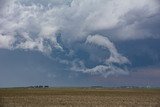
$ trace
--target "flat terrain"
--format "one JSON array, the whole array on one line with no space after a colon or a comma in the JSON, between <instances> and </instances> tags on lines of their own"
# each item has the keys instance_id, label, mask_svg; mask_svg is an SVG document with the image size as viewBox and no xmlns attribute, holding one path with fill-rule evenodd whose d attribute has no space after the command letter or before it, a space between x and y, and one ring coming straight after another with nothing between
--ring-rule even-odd
<instances>
[{"instance_id":1,"label":"flat terrain","mask_svg":"<svg viewBox=\"0 0 160 107\"><path fill-rule=\"evenodd\" d=\"M99 89L71 88L55 88L49 89L51 88L47 89L0 89L0 107L160 107L160 89Z\"/></svg>"}]
</instances>

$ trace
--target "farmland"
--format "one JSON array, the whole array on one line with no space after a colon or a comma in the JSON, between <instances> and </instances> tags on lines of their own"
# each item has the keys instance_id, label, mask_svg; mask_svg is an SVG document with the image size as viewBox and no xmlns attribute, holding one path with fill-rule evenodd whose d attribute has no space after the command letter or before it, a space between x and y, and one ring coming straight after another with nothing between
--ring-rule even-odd
<instances>
[{"instance_id":1,"label":"farmland","mask_svg":"<svg viewBox=\"0 0 160 107\"><path fill-rule=\"evenodd\" d=\"M16 89L0 89L0 107L160 107L160 89L108 89L104 88L100 89L84 88L52 88L42 89L22 88L18 89L14 88Z\"/></svg>"}]
</instances>

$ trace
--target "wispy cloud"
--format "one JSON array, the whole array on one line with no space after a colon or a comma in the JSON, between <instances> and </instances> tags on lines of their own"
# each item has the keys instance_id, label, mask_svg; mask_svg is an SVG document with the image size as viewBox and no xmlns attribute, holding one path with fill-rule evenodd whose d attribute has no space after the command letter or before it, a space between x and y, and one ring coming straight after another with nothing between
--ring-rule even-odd
<instances>
[{"instance_id":1,"label":"wispy cloud","mask_svg":"<svg viewBox=\"0 0 160 107\"><path fill-rule=\"evenodd\" d=\"M110 54L110 55L109 59L106 59L106 64L111 63L119 63L120 64L129 63L129 60L125 57L118 53L117 49L116 48L112 42L106 37L104 37L100 35L96 35L92 36L91 35L87 37L86 43L89 43L98 45L104 47L104 48L109 50Z\"/></svg>"},{"instance_id":2,"label":"wispy cloud","mask_svg":"<svg viewBox=\"0 0 160 107\"><path fill-rule=\"evenodd\" d=\"M125 64L129 64L129 60L125 57L118 53L117 49L116 48L112 42L106 37L104 37L100 35L95 35L91 36L91 35L87 37L86 42L88 44L94 44L102 47L106 49L107 50L109 50L110 54L109 58L105 58L107 59L103 62L103 65L98 65L92 68L87 68L84 64L84 63L80 61L78 63L80 64L76 65L78 64L73 64L72 70L79 71L81 71L85 73L97 74L101 74L106 77L110 76L108 75L121 74L128 74L128 70L124 67ZM120 65L119 67L114 65L116 64Z\"/></svg>"}]
</instances>

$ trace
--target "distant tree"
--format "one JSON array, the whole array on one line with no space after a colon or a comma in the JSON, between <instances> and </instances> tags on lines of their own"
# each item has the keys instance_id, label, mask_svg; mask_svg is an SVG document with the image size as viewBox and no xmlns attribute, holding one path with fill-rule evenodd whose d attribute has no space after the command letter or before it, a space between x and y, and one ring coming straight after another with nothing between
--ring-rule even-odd
<instances>
[{"instance_id":1,"label":"distant tree","mask_svg":"<svg viewBox=\"0 0 160 107\"><path fill-rule=\"evenodd\" d=\"M45 88L49 88L49 86L44 86Z\"/></svg>"}]
</instances>

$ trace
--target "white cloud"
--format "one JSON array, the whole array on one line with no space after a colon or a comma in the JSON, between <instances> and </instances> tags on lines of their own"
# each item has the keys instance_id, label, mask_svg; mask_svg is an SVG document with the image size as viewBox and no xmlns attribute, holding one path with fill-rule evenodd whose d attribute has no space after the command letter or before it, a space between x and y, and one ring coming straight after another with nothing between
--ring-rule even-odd
<instances>
[{"instance_id":1,"label":"white cloud","mask_svg":"<svg viewBox=\"0 0 160 107\"><path fill-rule=\"evenodd\" d=\"M140 25L141 21L155 14L159 14L159 8L160 6L158 1L156 0L140 0L142 1L136 0L133 1L129 0L102 0L96 1L98 0L73 0L71 7L68 8L62 11L65 19L63 19L63 31L67 34L71 35L73 41L74 39L78 40L85 37L91 33L97 31L106 30L116 29L117 27L121 27L117 30L118 31L114 30L113 33L116 32L116 35L111 35L113 36L117 36L114 38L118 38L118 40L141 38L148 37L148 35L146 35L147 30L146 32L143 28L139 29L136 29L138 26L134 26L136 22L137 24L136 25ZM124 29L129 27L132 31L132 34L128 31L127 33L127 28L126 30ZM131 20L132 22L133 23L129 24ZM127 17L128 15L133 17ZM134 27L131 27L129 26L133 26Z\"/></svg>"},{"instance_id":2,"label":"white cloud","mask_svg":"<svg viewBox=\"0 0 160 107\"><path fill-rule=\"evenodd\" d=\"M90 43L98 45L104 47L104 48L109 50L110 54L110 55L109 59L106 59L106 63L116 63L120 64L129 63L128 59L120 54L118 52L116 48L112 42L106 37L104 37L100 35L96 35L92 36L91 35L87 37L86 43Z\"/></svg>"},{"instance_id":3,"label":"white cloud","mask_svg":"<svg viewBox=\"0 0 160 107\"><path fill-rule=\"evenodd\" d=\"M115 75L116 73L116 75L120 74L123 75L121 74L126 75L129 73L128 70L122 69L115 66L109 66L99 65L95 67L90 69L86 69L83 71L88 73L95 74L102 74L102 76L107 77L111 75Z\"/></svg>"},{"instance_id":4,"label":"white cloud","mask_svg":"<svg viewBox=\"0 0 160 107\"><path fill-rule=\"evenodd\" d=\"M14 41L15 41L14 37L7 35L1 35L0 33L0 48L8 49L12 49Z\"/></svg>"},{"instance_id":5,"label":"white cloud","mask_svg":"<svg viewBox=\"0 0 160 107\"><path fill-rule=\"evenodd\" d=\"M55 18L51 15L53 14L54 16L54 9L49 10L45 10L45 7L36 5L26 6L16 2L12 3L8 6L4 8L6 8L4 13L3 16L0 17L0 28L1 26L0 32L2 36L2 34L7 35L11 35L14 41L11 41L15 44L13 48L14 49L20 48L24 49L37 50L47 54L52 51L52 48L61 48L57 42L56 35L56 31L58 30L58 26L54 24L56 23ZM44 41L49 41L50 43L50 44L46 46L44 43Z\"/></svg>"},{"instance_id":6,"label":"white cloud","mask_svg":"<svg viewBox=\"0 0 160 107\"><path fill-rule=\"evenodd\" d=\"M113 75L120 75L124 74L122 75L126 75L130 72L125 68L122 68L115 66L111 64L107 65L98 65L92 68L89 68L85 67L84 63L81 61L77 62L74 62L72 67L71 70L79 72L88 73L94 75L101 75L107 78L108 76Z\"/></svg>"},{"instance_id":7,"label":"white cloud","mask_svg":"<svg viewBox=\"0 0 160 107\"><path fill-rule=\"evenodd\" d=\"M6 34L6 35L10 34L14 36L19 36L22 38L27 39L23 35L24 33L28 33L33 42L36 38L39 39L41 38L50 40L53 43L51 47L61 47L59 46L53 46L54 45L58 45L56 38L56 32L60 30L62 32L62 36L63 42L69 43L81 40L85 38L90 34L97 31L114 29L121 26L118 30L114 31L117 35L110 35L112 36L116 36L119 40L149 37L151 36L149 31L147 31L144 29L137 29L139 25L139 21L158 13L159 11L159 4L158 0L140 0L142 1L136 0L133 1L129 0L107 0L109 1L103 0L73 0L70 5L70 6L65 3L60 3L61 5L57 7L55 6L50 7L45 5L41 2L42 5L32 4L34 5L24 5L19 2L14 0L15 1L7 0L8 1L1 0L1 10L3 10L3 14L0 18L1 34ZM135 13L142 16L135 17ZM133 24L128 24L132 19ZM129 15L134 17L125 17ZM54 3L58 3L58 1L54 1ZM22 44L24 42L18 41Z\"/></svg>"}]
</instances>

